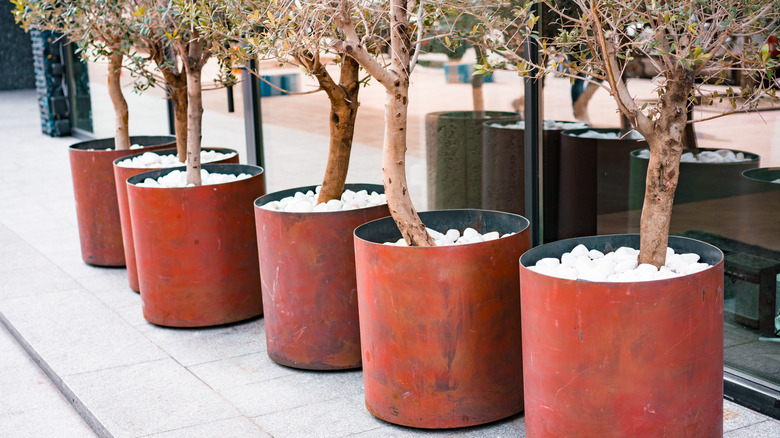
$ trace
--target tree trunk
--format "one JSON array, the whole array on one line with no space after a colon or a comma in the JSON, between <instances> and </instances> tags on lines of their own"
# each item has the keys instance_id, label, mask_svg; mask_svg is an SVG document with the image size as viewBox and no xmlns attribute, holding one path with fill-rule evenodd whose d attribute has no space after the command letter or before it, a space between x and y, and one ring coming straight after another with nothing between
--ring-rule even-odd
<instances>
[{"instance_id":1,"label":"tree trunk","mask_svg":"<svg viewBox=\"0 0 780 438\"><path fill-rule=\"evenodd\" d=\"M176 56L174 51L169 49L159 41L155 41L149 44L149 49L150 55L155 62L158 68L162 73L167 85L169 96L173 103L174 113L174 126L176 138L177 154L179 161L183 163L186 161L187 141L187 110L188 106L187 85L187 77L186 72L179 69L176 63Z\"/></svg>"},{"instance_id":2,"label":"tree trunk","mask_svg":"<svg viewBox=\"0 0 780 438\"><path fill-rule=\"evenodd\" d=\"M480 112L484 111L484 94L483 89L484 79L484 75L480 74L473 74L471 78L472 91L473 109L476 112ZM474 46L477 63L482 63L484 60L484 55L482 49L478 46Z\"/></svg>"},{"instance_id":3,"label":"tree trunk","mask_svg":"<svg viewBox=\"0 0 780 438\"><path fill-rule=\"evenodd\" d=\"M188 140L188 126L187 122L188 116L188 90L186 86L179 88L171 87L171 99L173 100L174 114L174 122L176 141L177 154L179 161L183 163L186 159ZM183 82L186 84L186 77Z\"/></svg>"},{"instance_id":4,"label":"tree trunk","mask_svg":"<svg viewBox=\"0 0 780 438\"><path fill-rule=\"evenodd\" d=\"M646 189L640 224L640 246L639 263L651 264L659 268L664 265L668 240L674 196L678 181L680 159L684 146L683 142L686 125L688 98L693 86L692 76L685 70L679 67L667 81L666 92L663 96L661 111L651 134L645 135L651 151L646 180Z\"/></svg>"},{"instance_id":5,"label":"tree trunk","mask_svg":"<svg viewBox=\"0 0 780 438\"><path fill-rule=\"evenodd\" d=\"M203 44L195 35L190 42L184 62L187 75L187 93L188 97L187 120L187 184L201 185L201 164L200 159L201 145L202 117L203 111L202 100L201 76L203 64L201 60L203 56Z\"/></svg>"},{"instance_id":6,"label":"tree trunk","mask_svg":"<svg viewBox=\"0 0 780 438\"><path fill-rule=\"evenodd\" d=\"M480 74L471 76L471 80L472 90L473 108L475 112L480 112L484 111L484 94L483 90L484 76Z\"/></svg>"},{"instance_id":7,"label":"tree trunk","mask_svg":"<svg viewBox=\"0 0 780 438\"><path fill-rule=\"evenodd\" d=\"M412 203L408 190L405 165L407 116L408 110L409 70L411 44L408 29L407 0L390 0L392 61L388 70L394 78L393 84L386 84L385 130L382 163L384 187L390 212L403 237L409 246L435 246L433 239L429 236Z\"/></svg>"},{"instance_id":8,"label":"tree trunk","mask_svg":"<svg viewBox=\"0 0 780 438\"><path fill-rule=\"evenodd\" d=\"M120 76L122 67L123 55L115 52L109 55L108 80L108 90L115 112L115 150L128 150L130 147L128 106L121 89Z\"/></svg>"},{"instance_id":9,"label":"tree trunk","mask_svg":"<svg viewBox=\"0 0 780 438\"><path fill-rule=\"evenodd\" d=\"M360 87L359 78L359 64L352 57L344 57L342 61L339 84L335 83L326 71L325 66L321 66L314 74L326 92L331 102L330 119L330 140L328 160L321 190L317 202L322 203L334 199L340 199L343 192L348 170L358 106L358 96Z\"/></svg>"}]
</instances>

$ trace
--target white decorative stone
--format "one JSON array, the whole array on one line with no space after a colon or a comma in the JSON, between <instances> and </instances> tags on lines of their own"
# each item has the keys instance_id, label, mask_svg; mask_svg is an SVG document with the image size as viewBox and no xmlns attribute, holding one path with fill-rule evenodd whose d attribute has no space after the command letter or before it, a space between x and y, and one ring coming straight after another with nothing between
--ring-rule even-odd
<instances>
[{"instance_id":1,"label":"white decorative stone","mask_svg":"<svg viewBox=\"0 0 780 438\"><path fill-rule=\"evenodd\" d=\"M160 155L154 152L146 152L133 158L128 158L117 163L118 166L130 168L162 168L179 166L185 164L178 160L178 156L175 154ZM235 153L225 153L209 150L201 150L201 163L208 163L227 159L237 154Z\"/></svg>"},{"instance_id":2,"label":"white decorative stone","mask_svg":"<svg viewBox=\"0 0 780 438\"><path fill-rule=\"evenodd\" d=\"M575 256L575 257L586 256L588 255L589 251L585 245L581 244L578 244L573 250L572 248L571 254Z\"/></svg>"},{"instance_id":3,"label":"white decorative stone","mask_svg":"<svg viewBox=\"0 0 780 438\"><path fill-rule=\"evenodd\" d=\"M743 152L735 152L730 150L720 149L721 150L709 151L702 151L697 154L690 152L682 153L680 161L682 163L733 163L738 162L751 161L751 158L745 156ZM648 148L640 151L637 155L639 158L648 159L650 158L650 152Z\"/></svg>"},{"instance_id":4,"label":"white decorative stone","mask_svg":"<svg viewBox=\"0 0 780 438\"><path fill-rule=\"evenodd\" d=\"M513 235L516 233L507 233L502 236L499 232L494 231L483 234L472 228L467 228L462 233L455 229L450 229L443 233L437 231L426 227L427 232L433 239L436 246L447 246L457 244L462 244L477 243L495 240ZM408 246L403 238L395 242L385 242L384 244L390 244L402 246ZM403 245L399 242L403 241Z\"/></svg>"},{"instance_id":5,"label":"white decorative stone","mask_svg":"<svg viewBox=\"0 0 780 438\"><path fill-rule=\"evenodd\" d=\"M500 238L500 234L498 232L494 231L495 232L490 232L483 235L484 241L486 241L495 240Z\"/></svg>"},{"instance_id":6,"label":"white decorative stone","mask_svg":"<svg viewBox=\"0 0 780 438\"><path fill-rule=\"evenodd\" d=\"M599 259L604 257L604 254L600 251L594 249L589 251L588 256L592 259Z\"/></svg>"},{"instance_id":7,"label":"white decorative stone","mask_svg":"<svg viewBox=\"0 0 780 438\"><path fill-rule=\"evenodd\" d=\"M668 247L666 264L659 269L650 264L638 264L638 250L627 247L622 247L606 254L596 250L589 250L583 245L579 245L570 252L564 253L560 259L554 258L544 258L538 261L535 266L527 268L536 272L560 278L599 282L627 282L661 280L699 272L711 266L705 263L697 263L700 258L697 254L676 254L672 249Z\"/></svg>"},{"instance_id":8,"label":"white decorative stone","mask_svg":"<svg viewBox=\"0 0 780 438\"><path fill-rule=\"evenodd\" d=\"M186 179L186 172L178 170L174 170L156 180L146 179L141 183L136 185L142 187L175 188L189 187L193 184L187 184ZM233 182L249 178L253 175L242 173L238 175L227 174L209 173L206 169L201 169L201 175L202 185L212 185Z\"/></svg>"},{"instance_id":9,"label":"white decorative stone","mask_svg":"<svg viewBox=\"0 0 780 438\"><path fill-rule=\"evenodd\" d=\"M470 239L478 234L480 234L474 229L469 227L464 230L463 235L467 240Z\"/></svg>"},{"instance_id":10,"label":"white decorative stone","mask_svg":"<svg viewBox=\"0 0 780 438\"><path fill-rule=\"evenodd\" d=\"M543 122L543 130L564 130L583 129L588 127L587 123L577 122L565 122L546 119ZM510 124L505 124L493 123L488 126L510 129L525 130L525 121L518 121Z\"/></svg>"},{"instance_id":11,"label":"white decorative stone","mask_svg":"<svg viewBox=\"0 0 780 438\"><path fill-rule=\"evenodd\" d=\"M317 186L314 191L298 192L275 203L271 201L260 207L267 209L288 212L335 212L376 206L386 204L386 195L375 192L369 193L365 190L361 190L357 192L348 189L343 192L341 199L333 199L325 203L317 204L318 199L321 186ZM294 203L295 207L288 207ZM304 203L309 205L304 207Z\"/></svg>"}]
</instances>

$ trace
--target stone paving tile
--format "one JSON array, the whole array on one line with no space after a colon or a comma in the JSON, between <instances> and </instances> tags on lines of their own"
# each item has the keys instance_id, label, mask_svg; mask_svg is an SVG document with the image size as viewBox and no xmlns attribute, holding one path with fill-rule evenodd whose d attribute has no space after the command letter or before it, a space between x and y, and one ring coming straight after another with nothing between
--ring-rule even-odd
<instances>
[{"instance_id":1,"label":"stone paving tile","mask_svg":"<svg viewBox=\"0 0 780 438\"><path fill-rule=\"evenodd\" d=\"M20 268L3 276L3 280L0 284L0 300L4 300L57 291L70 290L79 288L79 284L71 277L58 267L50 263L46 263L39 266Z\"/></svg>"},{"instance_id":2,"label":"stone paving tile","mask_svg":"<svg viewBox=\"0 0 780 438\"><path fill-rule=\"evenodd\" d=\"M72 248L58 252L52 252L45 255L47 259L59 267L70 276L77 280L81 278L99 275L107 269L111 268L100 267L87 264L82 259L80 247L78 245Z\"/></svg>"},{"instance_id":3,"label":"stone paving tile","mask_svg":"<svg viewBox=\"0 0 780 438\"><path fill-rule=\"evenodd\" d=\"M126 323L91 294L81 289L77 289L0 301L0 310L5 316L47 362L51 368L61 376L132 364L165 358L166 354L146 339L135 329Z\"/></svg>"},{"instance_id":4,"label":"stone paving tile","mask_svg":"<svg viewBox=\"0 0 780 438\"><path fill-rule=\"evenodd\" d=\"M240 416L236 409L185 369L171 359L153 361L64 377L65 382L78 395L84 404L116 438L142 436L196 426Z\"/></svg>"},{"instance_id":5,"label":"stone paving tile","mask_svg":"<svg viewBox=\"0 0 780 438\"><path fill-rule=\"evenodd\" d=\"M139 297L138 299L138 303L135 303L123 306L114 306L113 309L116 314L129 324L134 327L142 326L150 323L144 318Z\"/></svg>"},{"instance_id":6,"label":"stone paving tile","mask_svg":"<svg viewBox=\"0 0 780 438\"><path fill-rule=\"evenodd\" d=\"M234 438L271 438L272 436L265 432L256 424L245 417L241 416L228 419L175 430L158 434L148 435L147 438L223 438L227 437Z\"/></svg>"},{"instance_id":7,"label":"stone paving tile","mask_svg":"<svg viewBox=\"0 0 780 438\"><path fill-rule=\"evenodd\" d=\"M272 361L268 356L267 352L262 352L199 364L188 367L190 371L211 387L218 391L246 385L289 375L292 371Z\"/></svg>"},{"instance_id":8,"label":"stone paving tile","mask_svg":"<svg viewBox=\"0 0 780 438\"><path fill-rule=\"evenodd\" d=\"M2 247L2 251L0 251L0 273L11 273L20 269L40 267L50 264L49 260L40 253L15 236L11 237L4 233L0 238L0 247Z\"/></svg>"},{"instance_id":9,"label":"stone paving tile","mask_svg":"<svg viewBox=\"0 0 780 438\"><path fill-rule=\"evenodd\" d=\"M336 398L330 400L311 404L301 407L253 418L257 423L275 437L281 438L288 437L332 438L347 436L362 432L369 431L376 428L376 422L372 419L367 417L344 398Z\"/></svg>"},{"instance_id":10,"label":"stone paving tile","mask_svg":"<svg viewBox=\"0 0 780 438\"><path fill-rule=\"evenodd\" d=\"M120 287L122 288L112 290L108 289L99 291L92 292L92 295L112 310L116 311L119 309L130 306L137 307L140 315L142 304L140 294L127 287Z\"/></svg>"},{"instance_id":11,"label":"stone paving tile","mask_svg":"<svg viewBox=\"0 0 780 438\"><path fill-rule=\"evenodd\" d=\"M135 293L129 286L126 269L119 267L102 267L99 272L91 276L78 277L77 281L87 290L94 293L101 293L107 291L115 291L125 289L128 294Z\"/></svg>"},{"instance_id":12,"label":"stone paving tile","mask_svg":"<svg viewBox=\"0 0 780 438\"><path fill-rule=\"evenodd\" d=\"M260 352L266 350L264 327L262 318L255 318L247 321L226 326L196 329L180 329L156 326L152 324L140 325L136 327L144 336L164 350L172 357L184 366L188 366Z\"/></svg>"},{"instance_id":13,"label":"stone paving tile","mask_svg":"<svg viewBox=\"0 0 780 438\"><path fill-rule=\"evenodd\" d=\"M342 397L349 392L349 388L345 389L338 380L325 379L330 376L325 373L297 373L288 376L222 390L219 392L244 414L250 417L255 417L287 410Z\"/></svg>"},{"instance_id":14,"label":"stone paving tile","mask_svg":"<svg viewBox=\"0 0 780 438\"><path fill-rule=\"evenodd\" d=\"M767 420L759 423L748 426L725 433L724 434L724 438L767 438L780 436L780 422L773 420Z\"/></svg>"},{"instance_id":15,"label":"stone paving tile","mask_svg":"<svg viewBox=\"0 0 780 438\"><path fill-rule=\"evenodd\" d=\"M16 342L3 326L0 326L0 384L2 394L0 398L0 436L7 438L48 437L52 436L81 438L95 436L93 432L58 390L21 347Z\"/></svg>"},{"instance_id":16,"label":"stone paving tile","mask_svg":"<svg viewBox=\"0 0 780 438\"><path fill-rule=\"evenodd\" d=\"M724 399L724 433L739 429L766 420L766 417L749 409Z\"/></svg>"}]
</instances>

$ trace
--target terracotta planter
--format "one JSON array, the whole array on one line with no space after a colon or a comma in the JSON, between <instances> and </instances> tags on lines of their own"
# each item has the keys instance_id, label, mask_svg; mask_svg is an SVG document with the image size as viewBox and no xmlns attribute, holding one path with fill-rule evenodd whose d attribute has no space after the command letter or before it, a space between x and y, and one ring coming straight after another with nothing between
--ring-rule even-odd
<instances>
[{"instance_id":1,"label":"terracotta planter","mask_svg":"<svg viewBox=\"0 0 780 438\"><path fill-rule=\"evenodd\" d=\"M666 280L628 283L604 283L561 279L537 273L526 268L544 257L558 257L581 243L592 249L616 249L622 246L638 247L639 235L615 235L570 239L539 246L525 253L520 259L526 428L529 437L558 437L570 435L574 431L581 437L723 437L723 254L715 247L696 240L671 236L669 242L675 252L694 252L713 267L695 274Z\"/></svg>"},{"instance_id":2,"label":"terracotta planter","mask_svg":"<svg viewBox=\"0 0 780 438\"><path fill-rule=\"evenodd\" d=\"M583 138L578 135L590 130L602 133L619 133L619 129L591 129L566 130L561 134L559 200L558 213L560 217L576 217L576 220L564 222L559 228L558 239L582 236L595 235L598 231L598 215L628 211L629 162L629 153L633 150L647 147L646 141L627 138L619 139L605 139Z\"/></svg>"},{"instance_id":3,"label":"terracotta planter","mask_svg":"<svg viewBox=\"0 0 780 438\"><path fill-rule=\"evenodd\" d=\"M134 246L126 183L127 179L140 173L153 170L160 170L163 168L131 168L119 166L116 164L122 160L134 158L148 151L147 151L115 159L113 163L115 182L121 225L124 252L129 284L130 288L136 292L140 291L137 270ZM222 153L234 153L235 155L229 158L214 163L239 163L239 156L236 150L224 148L204 148L203 151L214 151ZM177 153L176 149L162 149L154 151L161 155L171 155Z\"/></svg>"},{"instance_id":4,"label":"terracotta planter","mask_svg":"<svg viewBox=\"0 0 780 438\"><path fill-rule=\"evenodd\" d=\"M681 162L677 187L674 198L674 203L677 204L737 196L749 193L748 182L742 178L743 172L747 170L757 168L759 164L759 156L751 153L744 153L748 161L729 163L711 163ZM646 178L649 159L640 157L641 149L630 152L630 166L629 209L641 209L644 201ZM716 149L699 149L703 151Z\"/></svg>"},{"instance_id":5,"label":"terracotta planter","mask_svg":"<svg viewBox=\"0 0 780 438\"><path fill-rule=\"evenodd\" d=\"M248 179L222 184L180 188L162 188L140 187L134 185L148 178L157 178L168 173L173 169L144 172L128 179L127 185L132 227L144 317L154 324L177 327L192 327L216 325L235 322L262 314L262 303L253 208L253 201L266 191L261 167L236 164L205 164L201 167L210 172L234 174L245 173L254 175Z\"/></svg>"},{"instance_id":6,"label":"terracotta planter","mask_svg":"<svg viewBox=\"0 0 780 438\"><path fill-rule=\"evenodd\" d=\"M268 354L275 362L295 368L325 370L357 368L361 365L360 337L356 288L354 244L351 235L355 228L363 223L390 215L387 205L336 212L291 213L268 210L259 207L271 201L277 201L301 191L315 190L315 185L268 194L255 201L255 212ZM372 184L347 184L345 188L356 192L362 190L384 192L383 186Z\"/></svg>"},{"instance_id":7,"label":"terracotta planter","mask_svg":"<svg viewBox=\"0 0 780 438\"><path fill-rule=\"evenodd\" d=\"M457 208L482 208L482 124L487 121L508 119L520 120L519 114L510 112L490 111L477 112L473 111L457 111L453 112L438 112L426 114L426 146L428 185L428 208L438 209Z\"/></svg>"},{"instance_id":8,"label":"terracotta planter","mask_svg":"<svg viewBox=\"0 0 780 438\"><path fill-rule=\"evenodd\" d=\"M112 165L113 161L118 158L138 153L138 149L118 151L114 150L114 138L107 138L76 143L70 146L69 152L81 247L82 257L86 263L101 266L125 266L125 261L119 212ZM131 136L130 143L143 145L145 151L166 148L175 145L175 136Z\"/></svg>"},{"instance_id":9,"label":"terracotta planter","mask_svg":"<svg viewBox=\"0 0 780 438\"><path fill-rule=\"evenodd\" d=\"M420 428L456 428L486 423L516 414L523 410L519 286L516 278L518 257L530 246L527 219L513 214L479 210L448 210L419 213L426 226L443 232L450 228L472 227L481 232L493 231L518 233L508 237L481 243L440 247L401 247L381 244L400 239L400 233L391 218L380 219L358 227L355 232L355 245L360 325L366 406L372 414L388 422Z\"/></svg>"},{"instance_id":10,"label":"terracotta planter","mask_svg":"<svg viewBox=\"0 0 780 438\"><path fill-rule=\"evenodd\" d=\"M503 211L522 215L525 214L525 178L524 174L525 160L524 141L525 129L512 127L518 120L488 121L483 125L482 194L482 209ZM561 135L564 129L544 129L542 158L543 162L542 181L543 210L541 213L543 225L543 241L547 242L557 240L559 227L566 229L573 227L566 222L580 220L576 215L558 215Z\"/></svg>"}]
</instances>

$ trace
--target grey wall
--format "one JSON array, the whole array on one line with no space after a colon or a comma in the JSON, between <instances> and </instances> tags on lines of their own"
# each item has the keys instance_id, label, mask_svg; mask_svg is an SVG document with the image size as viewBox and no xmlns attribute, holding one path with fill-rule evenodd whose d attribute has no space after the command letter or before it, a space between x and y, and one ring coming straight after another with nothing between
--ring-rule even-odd
<instances>
[{"instance_id":1,"label":"grey wall","mask_svg":"<svg viewBox=\"0 0 780 438\"><path fill-rule=\"evenodd\" d=\"M35 88L35 82L33 70L33 63L30 37L14 21L12 10L13 5L8 0L0 0L0 90L26 89Z\"/></svg>"}]
</instances>

